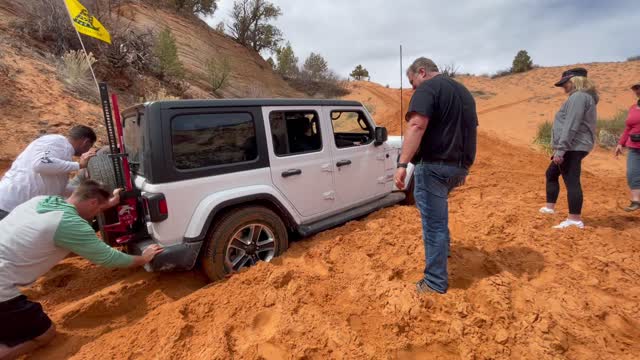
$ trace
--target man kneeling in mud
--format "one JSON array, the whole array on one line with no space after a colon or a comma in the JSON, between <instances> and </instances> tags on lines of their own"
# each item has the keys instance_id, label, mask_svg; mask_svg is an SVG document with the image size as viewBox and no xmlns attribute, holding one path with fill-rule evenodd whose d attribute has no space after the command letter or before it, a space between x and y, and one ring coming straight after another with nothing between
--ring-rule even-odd
<instances>
[{"instance_id":1,"label":"man kneeling in mud","mask_svg":"<svg viewBox=\"0 0 640 360\"><path fill-rule=\"evenodd\" d=\"M85 180L67 200L59 196L38 196L15 208L0 224L0 360L13 359L48 343L52 340L55 334L55 328L39 303L29 301L17 288L31 283L47 272L70 253L74 253L98 265L116 268L141 266L150 262L163 249L158 246L152 246L146 249L141 256L132 256L113 249L98 238L88 221L106 209L116 206L119 202L119 190L114 191L113 195L101 184L92 180Z\"/></svg>"}]
</instances>

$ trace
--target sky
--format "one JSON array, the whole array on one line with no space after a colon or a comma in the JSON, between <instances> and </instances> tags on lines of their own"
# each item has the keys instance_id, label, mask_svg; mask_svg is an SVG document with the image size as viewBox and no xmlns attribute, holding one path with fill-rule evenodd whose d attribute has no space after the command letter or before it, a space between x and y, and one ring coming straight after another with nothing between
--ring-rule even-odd
<instances>
[{"instance_id":1,"label":"sky","mask_svg":"<svg viewBox=\"0 0 640 360\"><path fill-rule=\"evenodd\" d=\"M510 67L516 53L522 49L527 50L535 63L542 66L552 66L603 61L622 61L631 56L640 55L640 42L637 35L640 24L639 0L451 0L445 1L423 0L328 0L320 1L298 0L271 0L284 14L273 23L282 30L285 40L290 42L301 63L312 52L320 53L329 62L329 67L342 77L347 77L356 65L361 64L369 70L372 81L398 88L400 84L399 46L403 46L405 70L416 57L425 56L430 58L440 65L455 64L461 73L490 74ZM221 21L229 22L229 14L233 6L233 0L219 0L219 10L206 21L213 26Z\"/></svg>"}]
</instances>

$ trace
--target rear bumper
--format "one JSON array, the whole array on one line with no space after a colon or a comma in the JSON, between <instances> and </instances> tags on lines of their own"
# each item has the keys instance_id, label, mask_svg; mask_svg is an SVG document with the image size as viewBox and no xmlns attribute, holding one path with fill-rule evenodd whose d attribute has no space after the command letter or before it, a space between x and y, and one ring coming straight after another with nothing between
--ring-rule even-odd
<instances>
[{"instance_id":1,"label":"rear bumper","mask_svg":"<svg viewBox=\"0 0 640 360\"><path fill-rule=\"evenodd\" d=\"M193 269L197 261L203 242L204 241L196 242L184 243L165 247L163 252L155 256L152 262L144 266L145 270L152 272L185 271ZM132 255L140 255L147 247L156 243L153 240L149 239L144 241L138 242L129 246L129 250Z\"/></svg>"}]
</instances>

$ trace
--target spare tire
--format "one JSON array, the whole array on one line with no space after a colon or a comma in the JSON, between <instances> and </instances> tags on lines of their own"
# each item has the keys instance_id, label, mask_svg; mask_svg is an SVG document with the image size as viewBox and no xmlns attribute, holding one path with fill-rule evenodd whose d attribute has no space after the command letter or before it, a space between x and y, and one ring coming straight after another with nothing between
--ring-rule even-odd
<instances>
[{"instance_id":1,"label":"spare tire","mask_svg":"<svg viewBox=\"0 0 640 360\"><path fill-rule=\"evenodd\" d=\"M110 150L108 146L106 146L98 150L96 156L90 159L87 167L85 176L89 178L103 183L111 192L118 187L112 160L109 156ZM104 225L118 222L118 217L116 209L110 209L96 216L97 223L102 238L107 244L115 245L115 239L111 239L104 230Z\"/></svg>"},{"instance_id":2,"label":"spare tire","mask_svg":"<svg viewBox=\"0 0 640 360\"><path fill-rule=\"evenodd\" d=\"M74 177L69 181L69 185L75 187L79 186L82 181L89 178L88 170L86 168L78 171L75 177ZM110 152L109 146L104 146L95 153L98 155L106 154L108 158L108 155ZM95 158L91 158L89 162L88 166L91 166L92 162L96 162ZM97 177L93 177L93 179L103 182L104 181ZM111 167L112 169L112 164Z\"/></svg>"},{"instance_id":3,"label":"spare tire","mask_svg":"<svg viewBox=\"0 0 640 360\"><path fill-rule=\"evenodd\" d=\"M109 156L109 149L107 148L105 152L98 151L97 155L89 160L87 168L89 178L99 181L108 187L111 192L118 187L112 159Z\"/></svg>"}]
</instances>

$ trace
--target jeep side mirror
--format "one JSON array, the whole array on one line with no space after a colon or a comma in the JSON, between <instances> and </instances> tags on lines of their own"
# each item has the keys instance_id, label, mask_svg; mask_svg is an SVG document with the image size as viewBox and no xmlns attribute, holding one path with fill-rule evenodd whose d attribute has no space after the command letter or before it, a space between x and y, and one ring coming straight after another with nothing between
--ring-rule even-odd
<instances>
[{"instance_id":1,"label":"jeep side mirror","mask_svg":"<svg viewBox=\"0 0 640 360\"><path fill-rule=\"evenodd\" d=\"M387 141L388 137L388 132L386 128L384 127L376 127L375 130L375 146L379 146L383 144Z\"/></svg>"}]
</instances>

